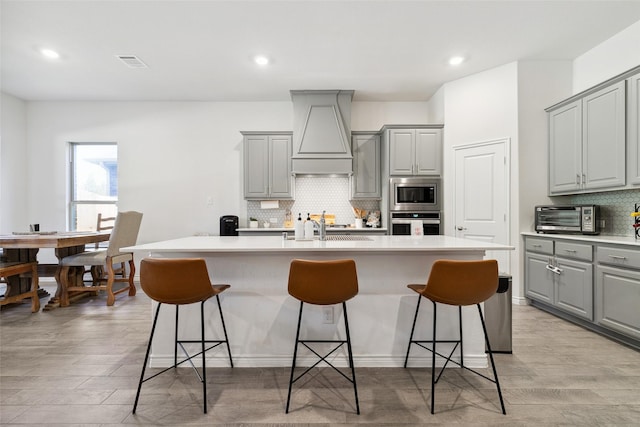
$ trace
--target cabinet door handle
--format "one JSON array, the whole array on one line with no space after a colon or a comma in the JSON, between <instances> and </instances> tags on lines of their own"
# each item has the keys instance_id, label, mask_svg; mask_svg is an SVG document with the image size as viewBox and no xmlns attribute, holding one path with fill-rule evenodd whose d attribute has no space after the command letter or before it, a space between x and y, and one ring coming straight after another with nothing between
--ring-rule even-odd
<instances>
[{"instance_id":1,"label":"cabinet door handle","mask_svg":"<svg viewBox=\"0 0 640 427\"><path fill-rule=\"evenodd\" d=\"M628 259L624 256L613 255L609 255L610 258L618 260L625 260Z\"/></svg>"},{"instance_id":2,"label":"cabinet door handle","mask_svg":"<svg viewBox=\"0 0 640 427\"><path fill-rule=\"evenodd\" d=\"M580 175L578 174L576 174L576 184L579 185L580 185L581 181L580 180Z\"/></svg>"},{"instance_id":3,"label":"cabinet door handle","mask_svg":"<svg viewBox=\"0 0 640 427\"><path fill-rule=\"evenodd\" d=\"M563 270L556 266L551 265L547 264L546 267L549 271L551 271L556 274L560 275L563 271Z\"/></svg>"},{"instance_id":4,"label":"cabinet door handle","mask_svg":"<svg viewBox=\"0 0 640 427\"><path fill-rule=\"evenodd\" d=\"M572 253L576 253L577 251L575 250L565 249L565 252Z\"/></svg>"},{"instance_id":5,"label":"cabinet door handle","mask_svg":"<svg viewBox=\"0 0 640 427\"><path fill-rule=\"evenodd\" d=\"M582 174L582 184L585 184L586 182L586 175L584 174Z\"/></svg>"},{"instance_id":6,"label":"cabinet door handle","mask_svg":"<svg viewBox=\"0 0 640 427\"><path fill-rule=\"evenodd\" d=\"M537 248L541 248L543 246L540 244L532 244L532 246Z\"/></svg>"}]
</instances>

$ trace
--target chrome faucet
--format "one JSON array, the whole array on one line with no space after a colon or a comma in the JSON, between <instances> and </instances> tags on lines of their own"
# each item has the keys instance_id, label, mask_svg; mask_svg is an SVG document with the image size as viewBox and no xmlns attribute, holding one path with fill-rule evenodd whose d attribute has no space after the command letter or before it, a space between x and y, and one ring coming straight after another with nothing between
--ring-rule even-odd
<instances>
[{"instance_id":1,"label":"chrome faucet","mask_svg":"<svg viewBox=\"0 0 640 427\"><path fill-rule=\"evenodd\" d=\"M323 211L320 220L320 222L314 220L313 222L315 227L318 229L319 239L321 241L325 241L326 239L326 227L325 212L327 211Z\"/></svg>"}]
</instances>

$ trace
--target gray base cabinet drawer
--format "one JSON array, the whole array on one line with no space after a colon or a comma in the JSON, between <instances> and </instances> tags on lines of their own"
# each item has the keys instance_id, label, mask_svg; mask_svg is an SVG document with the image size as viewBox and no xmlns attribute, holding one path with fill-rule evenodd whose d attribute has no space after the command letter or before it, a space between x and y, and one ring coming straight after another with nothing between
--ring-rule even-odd
<instances>
[{"instance_id":1,"label":"gray base cabinet drawer","mask_svg":"<svg viewBox=\"0 0 640 427\"><path fill-rule=\"evenodd\" d=\"M640 272L599 265L596 270L596 322L601 326L640 340Z\"/></svg>"},{"instance_id":2,"label":"gray base cabinet drawer","mask_svg":"<svg viewBox=\"0 0 640 427\"><path fill-rule=\"evenodd\" d=\"M578 259L586 261L593 261L593 246L589 244L584 244L562 241L555 241L555 252L556 256L561 257L569 258Z\"/></svg>"},{"instance_id":3,"label":"gray base cabinet drawer","mask_svg":"<svg viewBox=\"0 0 640 427\"><path fill-rule=\"evenodd\" d=\"M526 240L525 247L527 252L535 252L544 254L553 255L554 253L554 244L553 240L548 239L528 238Z\"/></svg>"},{"instance_id":4,"label":"gray base cabinet drawer","mask_svg":"<svg viewBox=\"0 0 640 427\"><path fill-rule=\"evenodd\" d=\"M640 269L640 251L615 247L603 246L597 246L597 262L603 264L608 264L620 267L629 268Z\"/></svg>"}]
</instances>

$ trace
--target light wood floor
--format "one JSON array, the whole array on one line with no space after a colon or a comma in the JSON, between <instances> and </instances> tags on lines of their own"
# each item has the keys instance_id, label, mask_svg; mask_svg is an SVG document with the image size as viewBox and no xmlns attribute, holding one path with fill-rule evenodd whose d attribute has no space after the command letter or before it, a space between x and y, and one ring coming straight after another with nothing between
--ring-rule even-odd
<instances>
[{"instance_id":1,"label":"light wood floor","mask_svg":"<svg viewBox=\"0 0 640 427\"><path fill-rule=\"evenodd\" d=\"M0 424L17 426L58 425L70 426L149 425L329 425L333 426L357 424L388 425L546 425L600 426L605 425L640 425L640 353L528 306L514 306L514 355L495 355L508 414L501 415L494 385L459 369L448 369L436 388L436 415L430 415L430 370L423 368L356 368L362 415L355 415L352 389L328 370L321 370L294 390L290 414L284 414L289 371L284 368L221 368L207 369L209 414L202 414L200 385L191 369L179 369L177 374L168 372L145 384L136 416L131 411L151 320L149 299L139 290L137 297L119 296L114 307L106 307L104 295L83 300L68 308L30 314L29 303L1 309L0 318Z\"/></svg>"}]
</instances>

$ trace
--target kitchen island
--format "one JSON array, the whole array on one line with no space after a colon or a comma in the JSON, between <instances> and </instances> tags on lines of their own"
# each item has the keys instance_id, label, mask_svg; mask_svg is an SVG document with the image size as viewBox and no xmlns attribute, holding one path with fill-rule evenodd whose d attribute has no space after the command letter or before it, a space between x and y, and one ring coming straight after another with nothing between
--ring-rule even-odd
<instances>
[{"instance_id":1,"label":"kitchen island","mask_svg":"<svg viewBox=\"0 0 640 427\"><path fill-rule=\"evenodd\" d=\"M350 240L306 241L285 240L280 236L195 236L124 248L136 252L136 259L147 257L201 257L205 259L213 283L227 283L232 286L221 298L235 366L253 367L289 366L291 362L299 302L287 294L289 266L292 258L322 260L350 258L356 261L360 294L348 301L349 319L356 366L398 367L403 364L418 296L405 286L410 283L426 283L432 263L438 259L481 260L487 250L513 250L510 246L444 236L346 236ZM340 305L331 307L328 314L322 307L305 305L302 334L318 339L330 339L337 335L344 336ZM471 367L485 367L487 362L481 325L476 309L464 308L464 363ZM173 358L173 309L161 311L151 356L151 365L156 367L171 366ZM440 339L456 338L458 328L456 308L443 306L439 311L438 333ZM199 308L195 305L181 309L180 331L196 337L199 333ZM432 310L431 304L422 304L416 338L430 338ZM208 334L222 334L217 311L212 300L206 309L209 314L207 325ZM225 348L219 348L209 353L208 362L212 366L229 366ZM413 348L409 366L428 366L428 352ZM335 364L343 363L340 356Z\"/></svg>"}]
</instances>

